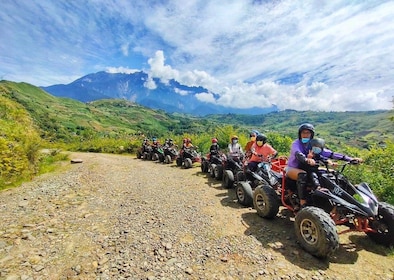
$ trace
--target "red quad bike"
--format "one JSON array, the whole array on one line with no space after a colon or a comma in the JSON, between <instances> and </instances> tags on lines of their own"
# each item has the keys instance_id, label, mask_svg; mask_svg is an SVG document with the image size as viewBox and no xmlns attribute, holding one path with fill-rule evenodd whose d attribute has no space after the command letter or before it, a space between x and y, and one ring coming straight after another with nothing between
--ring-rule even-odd
<instances>
[{"instance_id":1,"label":"red quad bike","mask_svg":"<svg viewBox=\"0 0 394 280\"><path fill-rule=\"evenodd\" d=\"M193 147L189 148L185 148L181 149L177 158L176 157L176 162L177 166L187 168L191 168L193 167L193 163L197 162L201 162L201 155L196 151L197 147Z\"/></svg>"},{"instance_id":2,"label":"red quad bike","mask_svg":"<svg viewBox=\"0 0 394 280\"><path fill-rule=\"evenodd\" d=\"M318 175L321 186L318 190L310 187L307 199L307 206L298 211L299 203L295 181L285 177L284 165L281 169L283 174L281 187L275 189L268 184L263 184L256 188L254 192L253 202L259 216L266 218L274 218L278 212L280 203L295 214L295 233L300 244L306 251L319 258L326 258L332 255L339 246L339 234L353 231L364 232L377 243L389 247L394 245L394 206L384 202L379 202L366 182L355 185L351 184L343 174L345 167L350 164L358 164L357 160L340 165L338 169L329 169L327 162L319 163L325 168L319 168ZM336 225L346 226L349 228L339 233L336 229Z\"/></svg>"},{"instance_id":3,"label":"red quad bike","mask_svg":"<svg viewBox=\"0 0 394 280\"><path fill-rule=\"evenodd\" d=\"M201 159L201 171L204 173L209 173L211 178L215 178L217 180L221 180L223 176L223 167L227 159L226 155L222 153L218 153L220 154L216 156L212 156L209 154Z\"/></svg>"}]
</instances>

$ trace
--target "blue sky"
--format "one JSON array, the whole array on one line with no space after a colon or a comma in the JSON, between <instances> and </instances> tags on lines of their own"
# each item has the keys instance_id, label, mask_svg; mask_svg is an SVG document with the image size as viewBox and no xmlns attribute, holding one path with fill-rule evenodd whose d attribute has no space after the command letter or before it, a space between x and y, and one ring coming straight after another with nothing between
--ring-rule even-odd
<instances>
[{"instance_id":1,"label":"blue sky","mask_svg":"<svg viewBox=\"0 0 394 280\"><path fill-rule=\"evenodd\" d=\"M394 1L369 1L331 0L323 1L214 0L210 1L180 0L169 1L154 0L2 0L0 12L0 79L27 82L37 86L46 86L56 84L67 84L87 74L103 71L131 73L140 69L163 81L174 79L185 85L206 87L210 92L198 95L201 100L234 107L245 108L256 106L267 107L274 104L283 109L330 111L392 109L394 92Z\"/></svg>"}]
</instances>

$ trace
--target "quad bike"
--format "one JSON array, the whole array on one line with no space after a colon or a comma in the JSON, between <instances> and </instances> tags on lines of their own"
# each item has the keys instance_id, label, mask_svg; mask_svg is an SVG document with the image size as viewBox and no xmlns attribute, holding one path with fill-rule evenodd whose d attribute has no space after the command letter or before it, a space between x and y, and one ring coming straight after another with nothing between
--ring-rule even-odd
<instances>
[{"instance_id":1,"label":"quad bike","mask_svg":"<svg viewBox=\"0 0 394 280\"><path fill-rule=\"evenodd\" d=\"M178 156L178 152L175 146L171 146L171 147L166 146L163 150L164 152L163 162L167 164L169 164L173 162L177 157Z\"/></svg>"},{"instance_id":2,"label":"quad bike","mask_svg":"<svg viewBox=\"0 0 394 280\"><path fill-rule=\"evenodd\" d=\"M223 166L222 187L226 189L229 189L234 187L234 183L236 182L238 178L237 174L240 172L242 173L243 169L243 164L240 160L236 158L228 157Z\"/></svg>"},{"instance_id":3,"label":"quad bike","mask_svg":"<svg viewBox=\"0 0 394 280\"><path fill-rule=\"evenodd\" d=\"M227 159L226 155L220 152L217 156L213 156L209 154L201 159L201 171L204 173L209 173L211 178L214 178L218 180L221 180L223 176L223 166Z\"/></svg>"},{"instance_id":4,"label":"quad bike","mask_svg":"<svg viewBox=\"0 0 394 280\"><path fill-rule=\"evenodd\" d=\"M192 147L190 148L185 148L181 149L181 150L177 158L176 157L176 162L177 166L186 168L190 168L193 167L193 163L197 162L201 162L201 155L196 151L197 147Z\"/></svg>"},{"instance_id":5,"label":"quad bike","mask_svg":"<svg viewBox=\"0 0 394 280\"><path fill-rule=\"evenodd\" d=\"M280 171L280 165L283 165L283 163L288 161L284 158L279 158L273 159L267 162L260 162L257 166L257 168L255 172L249 170L245 167L243 172L237 172L237 181L235 189L237 199L240 204L246 206L253 206L254 191L258 186L262 185L266 185L271 186L276 188L280 186L280 182L282 175L279 171Z\"/></svg>"},{"instance_id":6,"label":"quad bike","mask_svg":"<svg viewBox=\"0 0 394 280\"><path fill-rule=\"evenodd\" d=\"M153 150L151 146L149 145L144 145L143 150L143 159L147 160L151 160L152 154L152 150Z\"/></svg>"},{"instance_id":7,"label":"quad bike","mask_svg":"<svg viewBox=\"0 0 394 280\"><path fill-rule=\"evenodd\" d=\"M143 147L139 147L137 150L136 154L136 158L139 159L143 158L143 150L144 148Z\"/></svg>"},{"instance_id":8,"label":"quad bike","mask_svg":"<svg viewBox=\"0 0 394 280\"><path fill-rule=\"evenodd\" d=\"M159 146L158 148L157 146L157 157L159 162L163 163L165 159L164 149L163 146Z\"/></svg>"},{"instance_id":9,"label":"quad bike","mask_svg":"<svg viewBox=\"0 0 394 280\"><path fill-rule=\"evenodd\" d=\"M150 153L151 156L150 157L151 160L154 161L160 160L160 157L164 158L164 155L163 150L161 146L157 145L158 146L151 146L152 149Z\"/></svg>"},{"instance_id":10,"label":"quad bike","mask_svg":"<svg viewBox=\"0 0 394 280\"><path fill-rule=\"evenodd\" d=\"M307 199L307 206L299 210L299 199L297 193L295 181L285 178L284 167L281 187L276 189L268 184L263 184L255 189L253 200L254 206L260 216L266 218L274 218L278 212L280 203L295 214L295 233L300 244L306 251L319 258L326 258L333 254L339 246L339 234L353 231L364 232L375 242L389 247L394 245L394 206L384 202L379 202L366 182L355 185L351 184L343 174L345 167L350 164L358 164L357 160L343 164L339 169L328 169L328 162L322 162L323 168L319 168L318 175L321 187L317 189L310 187ZM339 233L336 229L336 225L346 226L349 228Z\"/></svg>"}]
</instances>

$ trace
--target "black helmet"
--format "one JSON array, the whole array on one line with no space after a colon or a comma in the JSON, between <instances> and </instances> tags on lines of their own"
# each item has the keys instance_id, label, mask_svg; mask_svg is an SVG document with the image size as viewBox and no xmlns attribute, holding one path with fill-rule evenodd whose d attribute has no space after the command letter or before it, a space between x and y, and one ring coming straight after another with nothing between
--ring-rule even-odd
<instances>
[{"instance_id":1,"label":"black helmet","mask_svg":"<svg viewBox=\"0 0 394 280\"><path fill-rule=\"evenodd\" d=\"M298 138L301 139L301 132L304 130L309 130L311 133L311 140L314 137L315 129L313 125L309 123L304 123L299 126L298 133Z\"/></svg>"},{"instance_id":2,"label":"black helmet","mask_svg":"<svg viewBox=\"0 0 394 280\"><path fill-rule=\"evenodd\" d=\"M313 147L318 147L322 149L325 147L325 140L321 138L315 138L310 141L310 146Z\"/></svg>"},{"instance_id":3,"label":"black helmet","mask_svg":"<svg viewBox=\"0 0 394 280\"><path fill-rule=\"evenodd\" d=\"M256 141L256 142L259 141L261 141L265 144L267 141L267 137L263 134L259 134L258 136L257 134Z\"/></svg>"}]
</instances>

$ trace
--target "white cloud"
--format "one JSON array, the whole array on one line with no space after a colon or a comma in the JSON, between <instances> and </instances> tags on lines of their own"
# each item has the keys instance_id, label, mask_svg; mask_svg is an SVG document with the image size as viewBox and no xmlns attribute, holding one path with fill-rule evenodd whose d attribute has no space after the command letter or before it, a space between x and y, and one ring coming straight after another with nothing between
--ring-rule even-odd
<instances>
[{"instance_id":1,"label":"white cloud","mask_svg":"<svg viewBox=\"0 0 394 280\"><path fill-rule=\"evenodd\" d=\"M157 87L157 86L154 80L151 77L147 77L149 78L145 81L144 86L149 89L152 90L156 89Z\"/></svg>"},{"instance_id":2,"label":"white cloud","mask_svg":"<svg viewBox=\"0 0 394 280\"><path fill-rule=\"evenodd\" d=\"M107 67L107 68L106 72L111 73L116 73L131 74L142 71L138 69L131 69L124 67Z\"/></svg>"},{"instance_id":3,"label":"white cloud","mask_svg":"<svg viewBox=\"0 0 394 280\"><path fill-rule=\"evenodd\" d=\"M21 6L17 1L3 0L0 12L0 77L11 80L29 82L36 85L46 85L70 82L86 74L103 70L126 73L142 70L148 71L150 79L145 82L148 88L156 88L153 77L159 78L166 83L172 78L187 86L203 86L210 92L198 96L202 101L243 108L275 104L282 109L289 108L303 110L367 110L392 108L394 66L394 2L387 0L356 1L336 0L315 2L286 0L276 1L252 1L242 0L202 1L198 0L180 1L124 1L107 0L85 1L25 1Z\"/></svg>"}]
</instances>

